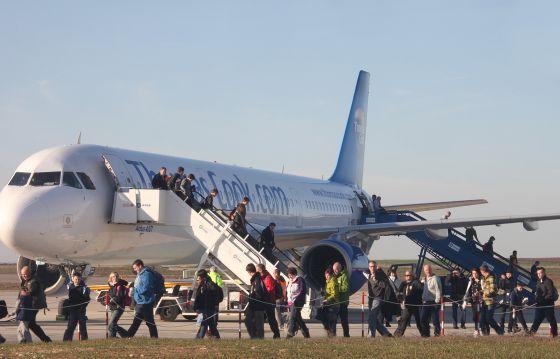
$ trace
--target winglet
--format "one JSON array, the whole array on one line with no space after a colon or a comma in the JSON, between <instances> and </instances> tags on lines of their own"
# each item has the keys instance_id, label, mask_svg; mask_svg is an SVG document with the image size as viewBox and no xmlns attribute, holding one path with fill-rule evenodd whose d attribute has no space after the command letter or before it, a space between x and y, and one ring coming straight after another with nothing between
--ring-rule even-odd
<instances>
[{"instance_id":1,"label":"winglet","mask_svg":"<svg viewBox=\"0 0 560 359\"><path fill-rule=\"evenodd\" d=\"M365 71L360 71L357 82L344 136L339 155L338 161L334 172L329 181L362 187L363 173L367 116L369 85L370 74Z\"/></svg>"}]
</instances>

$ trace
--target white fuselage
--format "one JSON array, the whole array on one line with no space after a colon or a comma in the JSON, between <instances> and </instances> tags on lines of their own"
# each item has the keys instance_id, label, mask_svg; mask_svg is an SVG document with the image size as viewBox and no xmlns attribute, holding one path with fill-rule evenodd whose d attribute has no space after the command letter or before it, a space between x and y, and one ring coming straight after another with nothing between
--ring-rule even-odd
<instances>
[{"instance_id":1,"label":"white fuselage","mask_svg":"<svg viewBox=\"0 0 560 359\"><path fill-rule=\"evenodd\" d=\"M23 178L29 173L27 181L23 179L16 184L6 185L0 194L0 238L6 245L27 258L40 260L55 264L67 263L101 265L117 265L128 264L137 257L150 263L165 264L197 263L202 253L202 247L180 226L153 227L148 225L127 225L110 223L116 186L114 178L104 164L104 156L108 159L122 186L151 189L151 180L162 165L168 168L168 175L182 165L185 169L185 174L194 173L196 190L205 196L214 187L220 191L213 204L225 210L233 209L245 195L252 199L247 208L247 220L259 229L274 221L279 228L310 228L355 225L360 217L361 208L353 187L321 180L161 155L92 145L73 145L44 150L29 157L15 171ZM34 180L33 175L48 172L61 172L60 184ZM86 185L78 173L87 174L96 189L84 189ZM62 184L65 171L69 177L81 179L76 185Z\"/></svg>"}]
</instances>

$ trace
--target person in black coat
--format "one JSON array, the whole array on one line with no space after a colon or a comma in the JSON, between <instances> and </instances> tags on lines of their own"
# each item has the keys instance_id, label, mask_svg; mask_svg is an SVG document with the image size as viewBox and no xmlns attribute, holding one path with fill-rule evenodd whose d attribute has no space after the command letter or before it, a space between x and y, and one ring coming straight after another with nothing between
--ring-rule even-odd
<instances>
[{"instance_id":1,"label":"person in black coat","mask_svg":"<svg viewBox=\"0 0 560 359\"><path fill-rule=\"evenodd\" d=\"M267 305L272 305L272 301L259 273L257 272L254 264L251 263L246 266L246 271L251 278L250 282L251 284L248 304L245 315L245 324L251 339L264 339L264 314Z\"/></svg>"},{"instance_id":2,"label":"person in black coat","mask_svg":"<svg viewBox=\"0 0 560 359\"><path fill-rule=\"evenodd\" d=\"M17 338L20 343L31 343L32 341L31 332L30 334L29 325L30 321L33 320L32 299L27 289L23 287L20 291L16 312L16 318L19 322L18 325Z\"/></svg>"},{"instance_id":3,"label":"person in black coat","mask_svg":"<svg viewBox=\"0 0 560 359\"><path fill-rule=\"evenodd\" d=\"M459 320L458 315L458 311L465 294L468 282L464 275L460 272L459 268L455 268L450 275L448 275L446 279L446 283L451 286L451 294L450 298L452 301L452 307L453 329L459 329L458 324ZM460 320L461 328L465 329L466 315L466 310L461 310L461 315Z\"/></svg>"},{"instance_id":4,"label":"person in black coat","mask_svg":"<svg viewBox=\"0 0 560 359\"><path fill-rule=\"evenodd\" d=\"M87 340L88 336L86 323L87 319L86 314L86 308L90 300L90 290L82 280L81 273L75 272L72 276L72 282L69 286L68 317L68 325L63 337L63 341L72 341L74 330L79 322L80 336L80 340Z\"/></svg>"},{"instance_id":5,"label":"person in black coat","mask_svg":"<svg viewBox=\"0 0 560 359\"><path fill-rule=\"evenodd\" d=\"M178 167L176 172L171 178L171 179L169 183L169 189L171 190L178 196L184 200L183 194L180 187L183 179L184 179L184 169L181 165L180 167Z\"/></svg>"},{"instance_id":6,"label":"person in black coat","mask_svg":"<svg viewBox=\"0 0 560 359\"><path fill-rule=\"evenodd\" d=\"M202 208L209 210L214 210L213 202L214 198L218 195L218 189L214 188L213 188L205 199L203 203L201 204Z\"/></svg>"},{"instance_id":7,"label":"person in black coat","mask_svg":"<svg viewBox=\"0 0 560 359\"><path fill-rule=\"evenodd\" d=\"M414 316L417 328L420 334L422 334L422 330L420 318L420 306L422 302L423 285L414 277L410 271L405 272L405 281L402 282L398 290L398 294L397 295L398 299L401 303L402 314L398 324L398 328L393 335L397 337L403 336L408 325L410 318Z\"/></svg>"},{"instance_id":8,"label":"person in black coat","mask_svg":"<svg viewBox=\"0 0 560 359\"><path fill-rule=\"evenodd\" d=\"M516 322L520 323L526 333L530 331L529 330L524 317L524 313L523 306L528 299L529 298L525 298L524 293L523 283L517 282L515 289L511 292L510 301L510 309L511 313L509 322L508 327L508 332L519 331L519 329L515 328Z\"/></svg>"},{"instance_id":9,"label":"person in black coat","mask_svg":"<svg viewBox=\"0 0 560 359\"><path fill-rule=\"evenodd\" d=\"M120 278L119 274L116 271L109 274L109 289L107 293L108 297L108 304L111 314L111 318L108 325L108 336L112 338L116 337L117 333L122 337L127 337L128 335L126 330L118 325L118 322L124 311L126 305L125 301L129 295L127 288L128 282Z\"/></svg>"},{"instance_id":10,"label":"person in black coat","mask_svg":"<svg viewBox=\"0 0 560 359\"><path fill-rule=\"evenodd\" d=\"M546 276L546 270L542 267L537 267L537 274L538 278L536 290L536 302L535 317L531 329L531 333L536 333L542 321L546 318L550 324L552 336L556 337L558 334L557 324L555 316L554 305L556 300L558 300L558 293L552 280Z\"/></svg>"},{"instance_id":11,"label":"person in black coat","mask_svg":"<svg viewBox=\"0 0 560 359\"><path fill-rule=\"evenodd\" d=\"M260 244L263 249L263 254L270 262L275 263L276 259L272 253L275 246L274 235L274 230L277 225L273 222L272 222L262 231L261 236Z\"/></svg>"},{"instance_id":12,"label":"person in black coat","mask_svg":"<svg viewBox=\"0 0 560 359\"><path fill-rule=\"evenodd\" d=\"M152 188L155 189L167 190L168 189L168 185L166 179L166 167L161 167L159 173L154 176L152 180Z\"/></svg>"},{"instance_id":13,"label":"person in black coat","mask_svg":"<svg viewBox=\"0 0 560 359\"><path fill-rule=\"evenodd\" d=\"M199 330L197 334L197 338L201 339L205 336L208 329L209 328L211 334L214 338L219 339L220 335L217 329L217 322L214 317L217 315L217 308L219 304L217 301L218 296L216 292L218 290L216 285L207 274L206 270L202 269L197 272L197 287L194 305L193 306L193 310L202 315L202 321Z\"/></svg>"}]
</instances>

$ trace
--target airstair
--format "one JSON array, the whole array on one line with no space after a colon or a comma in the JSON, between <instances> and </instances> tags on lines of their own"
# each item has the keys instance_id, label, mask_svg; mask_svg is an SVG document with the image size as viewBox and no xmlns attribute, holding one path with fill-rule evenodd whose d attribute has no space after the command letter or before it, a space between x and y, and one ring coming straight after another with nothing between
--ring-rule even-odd
<instances>
[{"instance_id":1,"label":"airstair","mask_svg":"<svg viewBox=\"0 0 560 359\"><path fill-rule=\"evenodd\" d=\"M197 241L205 250L196 269L205 268L212 265L238 286L241 291L247 293L250 285L250 277L245 269L247 264L251 263L256 264L262 263L271 274L274 269L279 269L281 274L287 279L287 271L288 265L295 266L302 273L293 259L295 255L288 252L276 249L273 253L278 259L273 263L262 254L262 250L255 248L251 243L258 242L259 238L251 239L249 235L242 237L231 228L232 223L227 215L219 210L193 209L172 191L149 189L121 188L115 193L112 220L114 224L137 224L159 226L178 226L184 229L187 236ZM251 232L261 233L253 227ZM311 312L308 308L304 313Z\"/></svg>"},{"instance_id":2,"label":"airstair","mask_svg":"<svg viewBox=\"0 0 560 359\"><path fill-rule=\"evenodd\" d=\"M486 264L492 273L498 277L507 270L511 266L508 258L502 256L495 252L484 252L480 243L475 242L467 243L465 234L455 229L449 229L447 238L441 239L434 238L424 231L409 232L405 235L421 248L417 268L417 276L421 275L422 266L425 260L429 261L440 266L449 271L456 267L460 267L463 271L467 272L474 268L479 268L482 264ZM376 223L395 222L421 221L426 219L411 211L400 211L398 212L379 213L376 217ZM513 277L524 284L531 289L535 289L536 283L531 277L530 272L523 268L517 265L513 267Z\"/></svg>"}]
</instances>

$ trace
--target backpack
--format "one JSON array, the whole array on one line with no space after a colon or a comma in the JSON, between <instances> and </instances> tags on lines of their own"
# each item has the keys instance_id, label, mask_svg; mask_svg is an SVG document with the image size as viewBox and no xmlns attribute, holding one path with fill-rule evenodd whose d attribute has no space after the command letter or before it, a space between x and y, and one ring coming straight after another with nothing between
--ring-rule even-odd
<instances>
[{"instance_id":1,"label":"backpack","mask_svg":"<svg viewBox=\"0 0 560 359\"><path fill-rule=\"evenodd\" d=\"M283 298L283 292L282 287L279 281L275 280L274 289L274 296L276 299L280 299Z\"/></svg>"},{"instance_id":2,"label":"backpack","mask_svg":"<svg viewBox=\"0 0 560 359\"><path fill-rule=\"evenodd\" d=\"M154 281L152 284L156 298L156 302L158 302L161 297L166 293L164 276L160 273L152 269L151 270L150 270L153 275L153 279Z\"/></svg>"},{"instance_id":3,"label":"backpack","mask_svg":"<svg viewBox=\"0 0 560 359\"><path fill-rule=\"evenodd\" d=\"M224 298L224 296L223 289L211 280L207 280L207 284L210 289L214 292L215 296L215 300L216 304L218 304L222 302Z\"/></svg>"},{"instance_id":4,"label":"backpack","mask_svg":"<svg viewBox=\"0 0 560 359\"><path fill-rule=\"evenodd\" d=\"M4 300L0 300L0 319L1 319L5 318L8 314L7 306L5 301Z\"/></svg>"},{"instance_id":5,"label":"backpack","mask_svg":"<svg viewBox=\"0 0 560 359\"><path fill-rule=\"evenodd\" d=\"M130 307L132 302L132 299L130 295L130 290L128 287L124 286L124 290L123 307ZM116 289L116 293L118 293L120 290L121 286L119 284Z\"/></svg>"}]
</instances>

